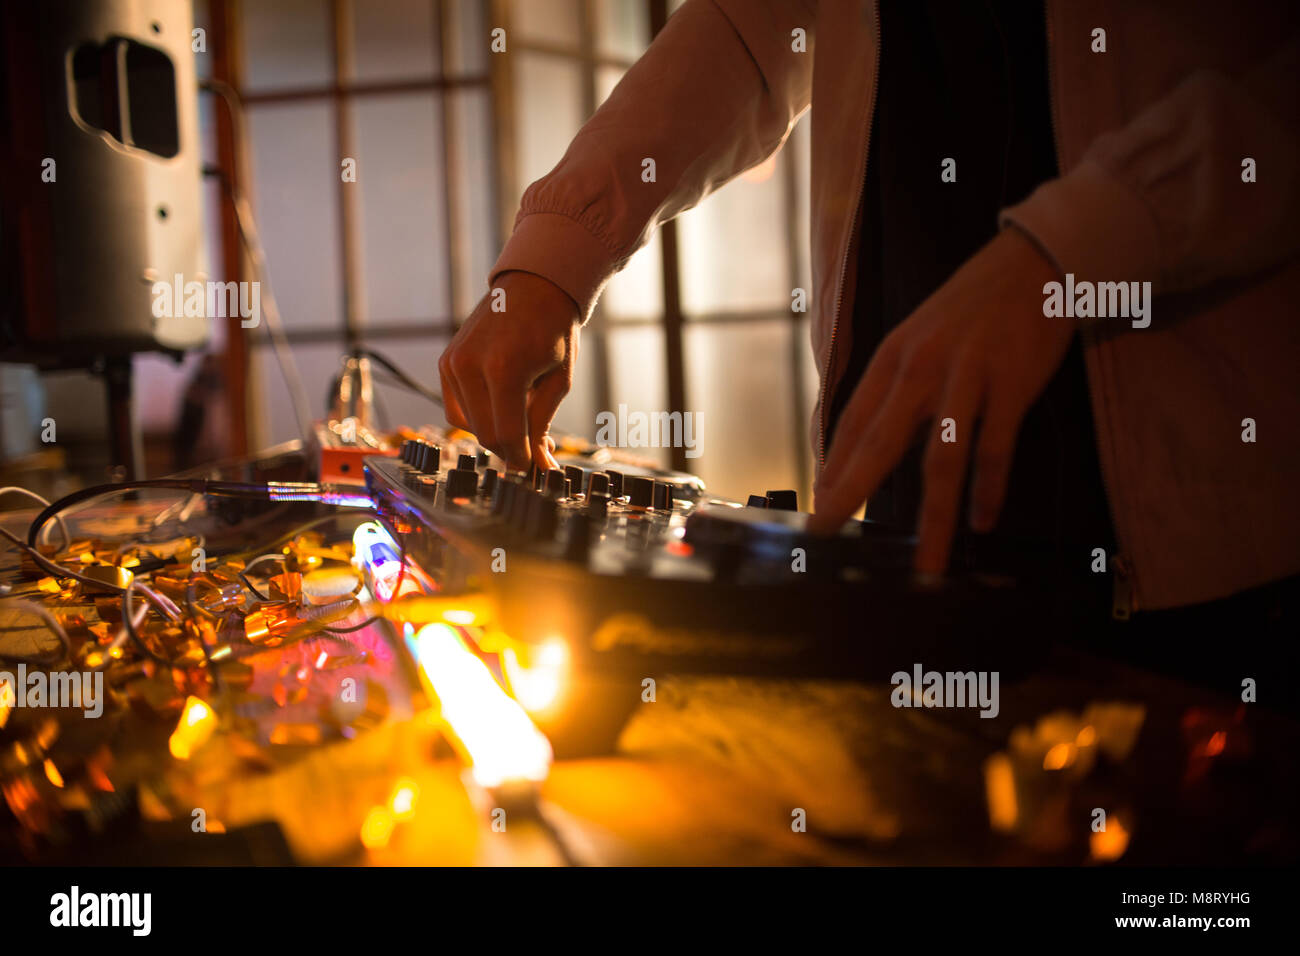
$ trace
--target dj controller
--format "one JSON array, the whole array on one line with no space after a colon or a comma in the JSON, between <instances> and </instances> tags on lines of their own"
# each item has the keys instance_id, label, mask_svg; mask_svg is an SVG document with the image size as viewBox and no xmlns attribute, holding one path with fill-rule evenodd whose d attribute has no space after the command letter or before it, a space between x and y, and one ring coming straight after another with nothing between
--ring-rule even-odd
<instances>
[{"instance_id":1,"label":"dj controller","mask_svg":"<svg viewBox=\"0 0 1300 956\"><path fill-rule=\"evenodd\" d=\"M943 658L970 670L1023 670L1057 605L1051 588L1031 567L1018 573L961 566L940 580L921 581L912 573L913 535L866 521L851 521L832 537L811 534L794 490L774 490L752 495L745 504L711 496L697 477L574 453L556 455L559 469L509 472L483 452L445 454L441 444L407 440L396 457L373 456L365 460L366 483L377 509L400 532L405 554L449 592L480 591L490 596L502 628L524 643L563 637L583 673L635 679L667 672L879 680L941 648Z\"/></svg>"}]
</instances>

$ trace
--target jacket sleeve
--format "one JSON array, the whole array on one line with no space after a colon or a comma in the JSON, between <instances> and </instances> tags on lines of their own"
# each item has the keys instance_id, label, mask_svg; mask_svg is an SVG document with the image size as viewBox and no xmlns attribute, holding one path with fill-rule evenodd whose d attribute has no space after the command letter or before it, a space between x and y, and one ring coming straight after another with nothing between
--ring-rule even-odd
<instances>
[{"instance_id":1,"label":"jacket sleeve","mask_svg":"<svg viewBox=\"0 0 1300 956\"><path fill-rule=\"evenodd\" d=\"M767 157L781 145L799 114L810 102L813 28L812 5L791 0L691 0L669 19L663 30L574 139L557 167L525 190L513 232L491 272L491 280L505 271L520 270L542 275L565 291L578 305L585 321L602 287L650 237L656 226L696 204L713 189ZM807 52L794 50L793 30L805 30Z\"/></svg>"},{"instance_id":2,"label":"jacket sleeve","mask_svg":"<svg viewBox=\"0 0 1300 956\"><path fill-rule=\"evenodd\" d=\"M1238 79L1205 70L1193 74L1125 126L1095 138L1078 165L1060 178L1043 185L1023 202L1000 213L1000 223L1015 225L1036 241L1061 272L1093 280L1150 279L1158 292L1182 291L1273 267L1300 253L1300 170L1297 146L1295 83L1300 47L1294 39L1256 69ZM1257 182L1243 182L1243 160L1249 156L1257 161Z\"/></svg>"}]
</instances>

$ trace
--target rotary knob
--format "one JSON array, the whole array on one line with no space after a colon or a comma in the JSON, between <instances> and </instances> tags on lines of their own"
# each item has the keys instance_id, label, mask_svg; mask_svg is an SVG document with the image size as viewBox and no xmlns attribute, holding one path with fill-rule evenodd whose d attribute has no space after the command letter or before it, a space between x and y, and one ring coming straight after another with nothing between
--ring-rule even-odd
<instances>
[{"instance_id":1,"label":"rotary knob","mask_svg":"<svg viewBox=\"0 0 1300 956\"><path fill-rule=\"evenodd\" d=\"M768 490L766 494L767 506L772 509L790 511L797 511L797 493L793 490Z\"/></svg>"},{"instance_id":2,"label":"rotary knob","mask_svg":"<svg viewBox=\"0 0 1300 956\"><path fill-rule=\"evenodd\" d=\"M446 493L448 500L474 498L477 488L478 476L474 470L456 468L448 471L446 481Z\"/></svg>"}]
</instances>

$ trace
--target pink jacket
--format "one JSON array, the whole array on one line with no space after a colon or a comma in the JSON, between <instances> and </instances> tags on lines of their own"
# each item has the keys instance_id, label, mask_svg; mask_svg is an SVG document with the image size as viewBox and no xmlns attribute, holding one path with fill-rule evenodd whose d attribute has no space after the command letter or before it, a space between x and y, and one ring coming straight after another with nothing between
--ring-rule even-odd
<instances>
[{"instance_id":1,"label":"pink jacket","mask_svg":"<svg viewBox=\"0 0 1300 956\"><path fill-rule=\"evenodd\" d=\"M1158 295L1146 330L1113 319L1082 330L1103 473L1122 554L1116 560L1134 607L1161 608L1211 599L1300 571L1300 335L1293 295L1300 286L1300 178L1297 159L1297 15L1291 4L1096 0L1087 4L1048 1L1046 17L1057 154L1062 175L1001 215L1002 223L1026 231L1060 270L1082 281L1152 281ZM650 236L654 228L779 148L797 117L812 103L812 341L822 377L814 426L819 462L824 454L824 408L848 357L860 204L874 99L879 28L874 4L863 0L689 0L574 140L557 167L527 190L511 237L492 272L531 271L557 283L588 313L604 284ZM655 158L656 182L642 181L642 160ZM1095 28L1106 30L1106 53L1093 53ZM1256 442L1243 442L1244 419L1255 421ZM1242 179L1247 158L1255 160L1256 182ZM797 52L796 30L804 30L807 51Z\"/></svg>"}]
</instances>

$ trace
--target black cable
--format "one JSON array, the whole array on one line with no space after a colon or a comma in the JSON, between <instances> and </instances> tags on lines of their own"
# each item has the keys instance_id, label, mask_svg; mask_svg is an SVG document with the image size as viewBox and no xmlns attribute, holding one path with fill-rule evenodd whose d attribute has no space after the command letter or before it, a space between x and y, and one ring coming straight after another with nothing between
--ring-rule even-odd
<instances>
[{"instance_id":1,"label":"black cable","mask_svg":"<svg viewBox=\"0 0 1300 956\"><path fill-rule=\"evenodd\" d=\"M251 483L197 479L143 479L112 484L91 486L58 499L36 516L28 530L28 547L34 547L42 528L56 515L75 505L95 498L134 490L153 489L178 490L200 495L271 500L298 500L339 505L343 502L328 499L347 495L353 486L284 482ZM356 485L356 493L361 493L361 487Z\"/></svg>"},{"instance_id":2,"label":"black cable","mask_svg":"<svg viewBox=\"0 0 1300 956\"><path fill-rule=\"evenodd\" d=\"M326 626L321 629L325 632L337 635L351 633L362 630L382 619L382 615L374 615L360 623L355 625L343 627L336 627Z\"/></svg>"},{"instance_id":3,"label":"black cable","mask_svg":"<svg viewBox=\"0 0 1300 956\"><path fill-rule=\"evenodd\" d=\"M98 580L82 575L52 561L33 546L23 541L4 528L0 527L0 534L28 553L35 563L52 576L70 578L84 584L121 594L125 589L105 581ZM155 566L161 566L162 562L157 562Z\"/></svg>"},{"instance_id":4,"label":"black cable","mask_svg":"<svg viewBox=\"0 0 1300 956\"><path fill-rule=\"evenodd\" d=\"M442 408L444 404L442 396L420 383L385 356L370 347L352 349L352 354L359 357L367 357L373 360L400 382L404 386L432 402Z\"/></svg>"},{"instance_id":5,"label":"black cable","mask_svg":"<svg viewBox=\"0 0 1300 956\"><path fill-rule=\"evenodd\" d=\"M268 545L235 553L229 558L239 558L273 551L302 534L319 526L354 514L358 516L368 514L378 516L372 509L357 509L351 512L340 511L317 517L306 522L283 534Z\"/></svg>"},{"instance_id":6,"label":"black cable","mask_svg":"<svg viewBox=\"0 0 1300 956\"><path fill-rule=\"evenodd\" d=\"M124 625L128 635L137 649L152 661L170 669L178 666L178 662L171 661L154 652L147 644L137 630L133 621L132 595L135 587L135 581L134 577L122 591Z\"/></svg>"},{"instance_id":7,"label":"black cable","mask_svg":"<svg viewBox=\"0 0 1300 956\"><path fill-rule=\"evenodd\" d=\"M250 581L245 572L241 571L238 575L240 579L250 592L260 600L265 602L270 600L269 596L264 594Z\"/></svg>"}]
</instances>

